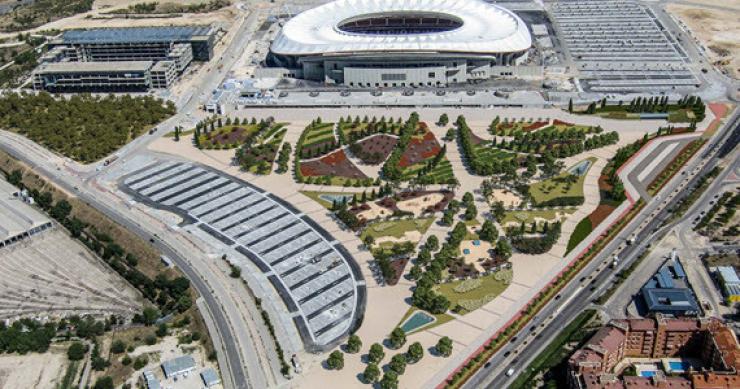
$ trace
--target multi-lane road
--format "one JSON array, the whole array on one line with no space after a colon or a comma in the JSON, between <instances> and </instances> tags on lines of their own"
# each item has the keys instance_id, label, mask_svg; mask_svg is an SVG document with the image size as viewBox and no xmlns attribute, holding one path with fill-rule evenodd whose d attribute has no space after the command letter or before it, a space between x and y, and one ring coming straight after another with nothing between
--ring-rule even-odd
<instances>
[{"instance_id":1,"label":"multi-lane road","mask_svg":"<svg viewBox=\"0 0 740 389\"><path fill-rule=\"evenodd\" d=\"M506 388L514 379L565 326L582 311L590 306L595 298L601 295L614 281L614 275L630 264L645 250L648 245L679 224L694 217L693 212L688 213L678 220L663 225L671 216L671 205L675 204L691 192L685 188L693 187L698 179L706 174L717 165L719 159L718 152L729 139L734 139L733 133L739 131L740 115L736 112L724 127L702 150L701 155L692 159L682 170L678 177L670 182L653 201L649 202L638 216L626 227L563 289L559 295L544 307L528 325L513 337L511 341L491 358L486 363L463 387L468 388ZM607 265L615 253L621 260L614 269ZM632 239L637 244L631 245L626 244L627 239ZM716 179L720 181L728 173L726 171ZM505 373L512 368L515 373L509 376Z\"/></svg>"}]
</instances>

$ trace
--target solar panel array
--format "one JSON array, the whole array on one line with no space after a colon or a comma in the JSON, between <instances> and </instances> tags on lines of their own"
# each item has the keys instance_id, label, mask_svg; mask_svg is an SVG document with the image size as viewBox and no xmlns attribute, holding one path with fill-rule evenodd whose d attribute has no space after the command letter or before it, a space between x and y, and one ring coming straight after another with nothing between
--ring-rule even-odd
<instances>
[{"instance_id":1,"label":"solar panel array","mask_svg":"<svg viewBox=\"0 0 740 389\"><path fill-rule=\"evenodd\" d=\"M584 90L598 92L652 92L658 90L670 90L678 88L690 88L698 84L698 80L687 66L687 55L672 35L668 33L650 9L633 1L603 0L579 0L575 1L560 1L552 6L552 13L560 30L561 38L565 43L578 69Z\"/></svg>"},{"instance_id":2,"label":"solar panel array","mask_svg":"<svg viewBox=\"0 0 740 389\"><path fill-rule=\"evenodd\" d=\"M64 44L121 43L162 42L180 41L189 40L195 36L203 36L208 34L211 29L211 26L166 26L164 27L135 27L113 28L78 29L65 31L62 36L62 40Z\"/></svg>"},{"instance_id":3,"label":"solar panel array","mask_svg":"<svg viewBox=\"0 0 740 389\"><path fill-rule=\"evenodd\" d=\"M314 222L285 202L244 182L218 172L187 163L169 162L138 170L124 180L123 187L158 207L170 210L182 215L200 228L246 256L266 275L285 302L305 340L319 347L328 345L348 332L362 307L364 296L364 280L346 249Z\"/></svg>"}]
</instances>

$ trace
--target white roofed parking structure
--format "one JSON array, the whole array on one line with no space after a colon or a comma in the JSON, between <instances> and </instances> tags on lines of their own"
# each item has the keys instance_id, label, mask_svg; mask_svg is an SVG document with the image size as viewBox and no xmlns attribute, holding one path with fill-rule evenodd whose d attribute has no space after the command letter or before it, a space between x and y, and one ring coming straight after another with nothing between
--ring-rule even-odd
<instances>
[{"instance_id":1,"label":"white roofed parking structure","mask_svg":"<svg viewBox=\"0 0 740 389\"><path fill-rule=\"evenodd\" d=\"M261 271L282 299L309 351L321 351L332 347L358 326L363 315L366 295L364 279L359 268L347 250L315 222L281 199L245 182L206 167L183 162L162 162L134 172L123 178L121 188L143 202L155 207L175 212L228 247L242 254Z\"/></svg>"}]
</instances>

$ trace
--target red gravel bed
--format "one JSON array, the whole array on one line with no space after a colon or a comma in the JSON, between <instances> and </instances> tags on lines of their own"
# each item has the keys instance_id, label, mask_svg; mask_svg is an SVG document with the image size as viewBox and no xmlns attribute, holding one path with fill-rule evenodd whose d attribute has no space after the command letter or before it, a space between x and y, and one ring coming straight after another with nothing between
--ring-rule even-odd
<instances>
[{"instance_id":1,"label":"red gravel bed","mask_svg":"<svg viewBox=\"0 0 740 389\"><path fill-rule=\"evenodd\" d=\"M357 144L361 148L361 152L356 155L363 163L370 164L378 164L385 160L390 154L396 145L398 141L397 137L385 134L380 134L358 141Z\"/></svg>"},{"instance_id":2,"label":"red gravel bed","mask_svg":"<svg viewBox=\"0 0 740 389\"><path fill-rule=\"evenodd\" d=\"M608 215L612 213L616 208L611 205L600 204L588 217L591 223L592 229L599 225L602 221L606 219Z\"/></svg>"},{"instance_id":3,"label":"red gravel bed","mask_svg":"<svg viewBox=\"0 0 740 389\"><path fill-rule=\"evenodd\" d=\"M441 151L441 147L433 133L427 131L422 138L412 138L408 146L402 155L399 164L400 167L407 167L424 161L437 155Z\"/></svg>"},{"instance_id":4,"label":"red gravel bed","mask_svg":"<svg viewBox=\"0 0 740 389\"><path fill-rule=\"evenodd\" d=\"M344 150L338 150L325 156L318 160L303 162L300 163L301 174L306 177L315 176L331 176L355 179L365 179L368 177L354 165L346 156Z\"/></svg>"}]
</instances>

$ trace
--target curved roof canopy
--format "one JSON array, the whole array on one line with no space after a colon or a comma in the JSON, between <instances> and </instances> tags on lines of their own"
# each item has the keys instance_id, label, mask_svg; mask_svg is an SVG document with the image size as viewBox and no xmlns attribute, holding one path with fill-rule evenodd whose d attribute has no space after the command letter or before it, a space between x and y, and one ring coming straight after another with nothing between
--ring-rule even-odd
<instances>
[{"instance_id":1,"label":"curved roof canopy","mask_svg":"<svg viewBox=\"0 0 740 389\"><path fill-rule=\"evenodd\" d=\"M504 8L478 0L337 0L299 14L287 22L272 44L271 51L276 54L289 55L313 55L337 53L368 52L446 52L490 54L524 51L531 46L531 36L525 24L516 14Z\"/></svg>"}]
</instances>

